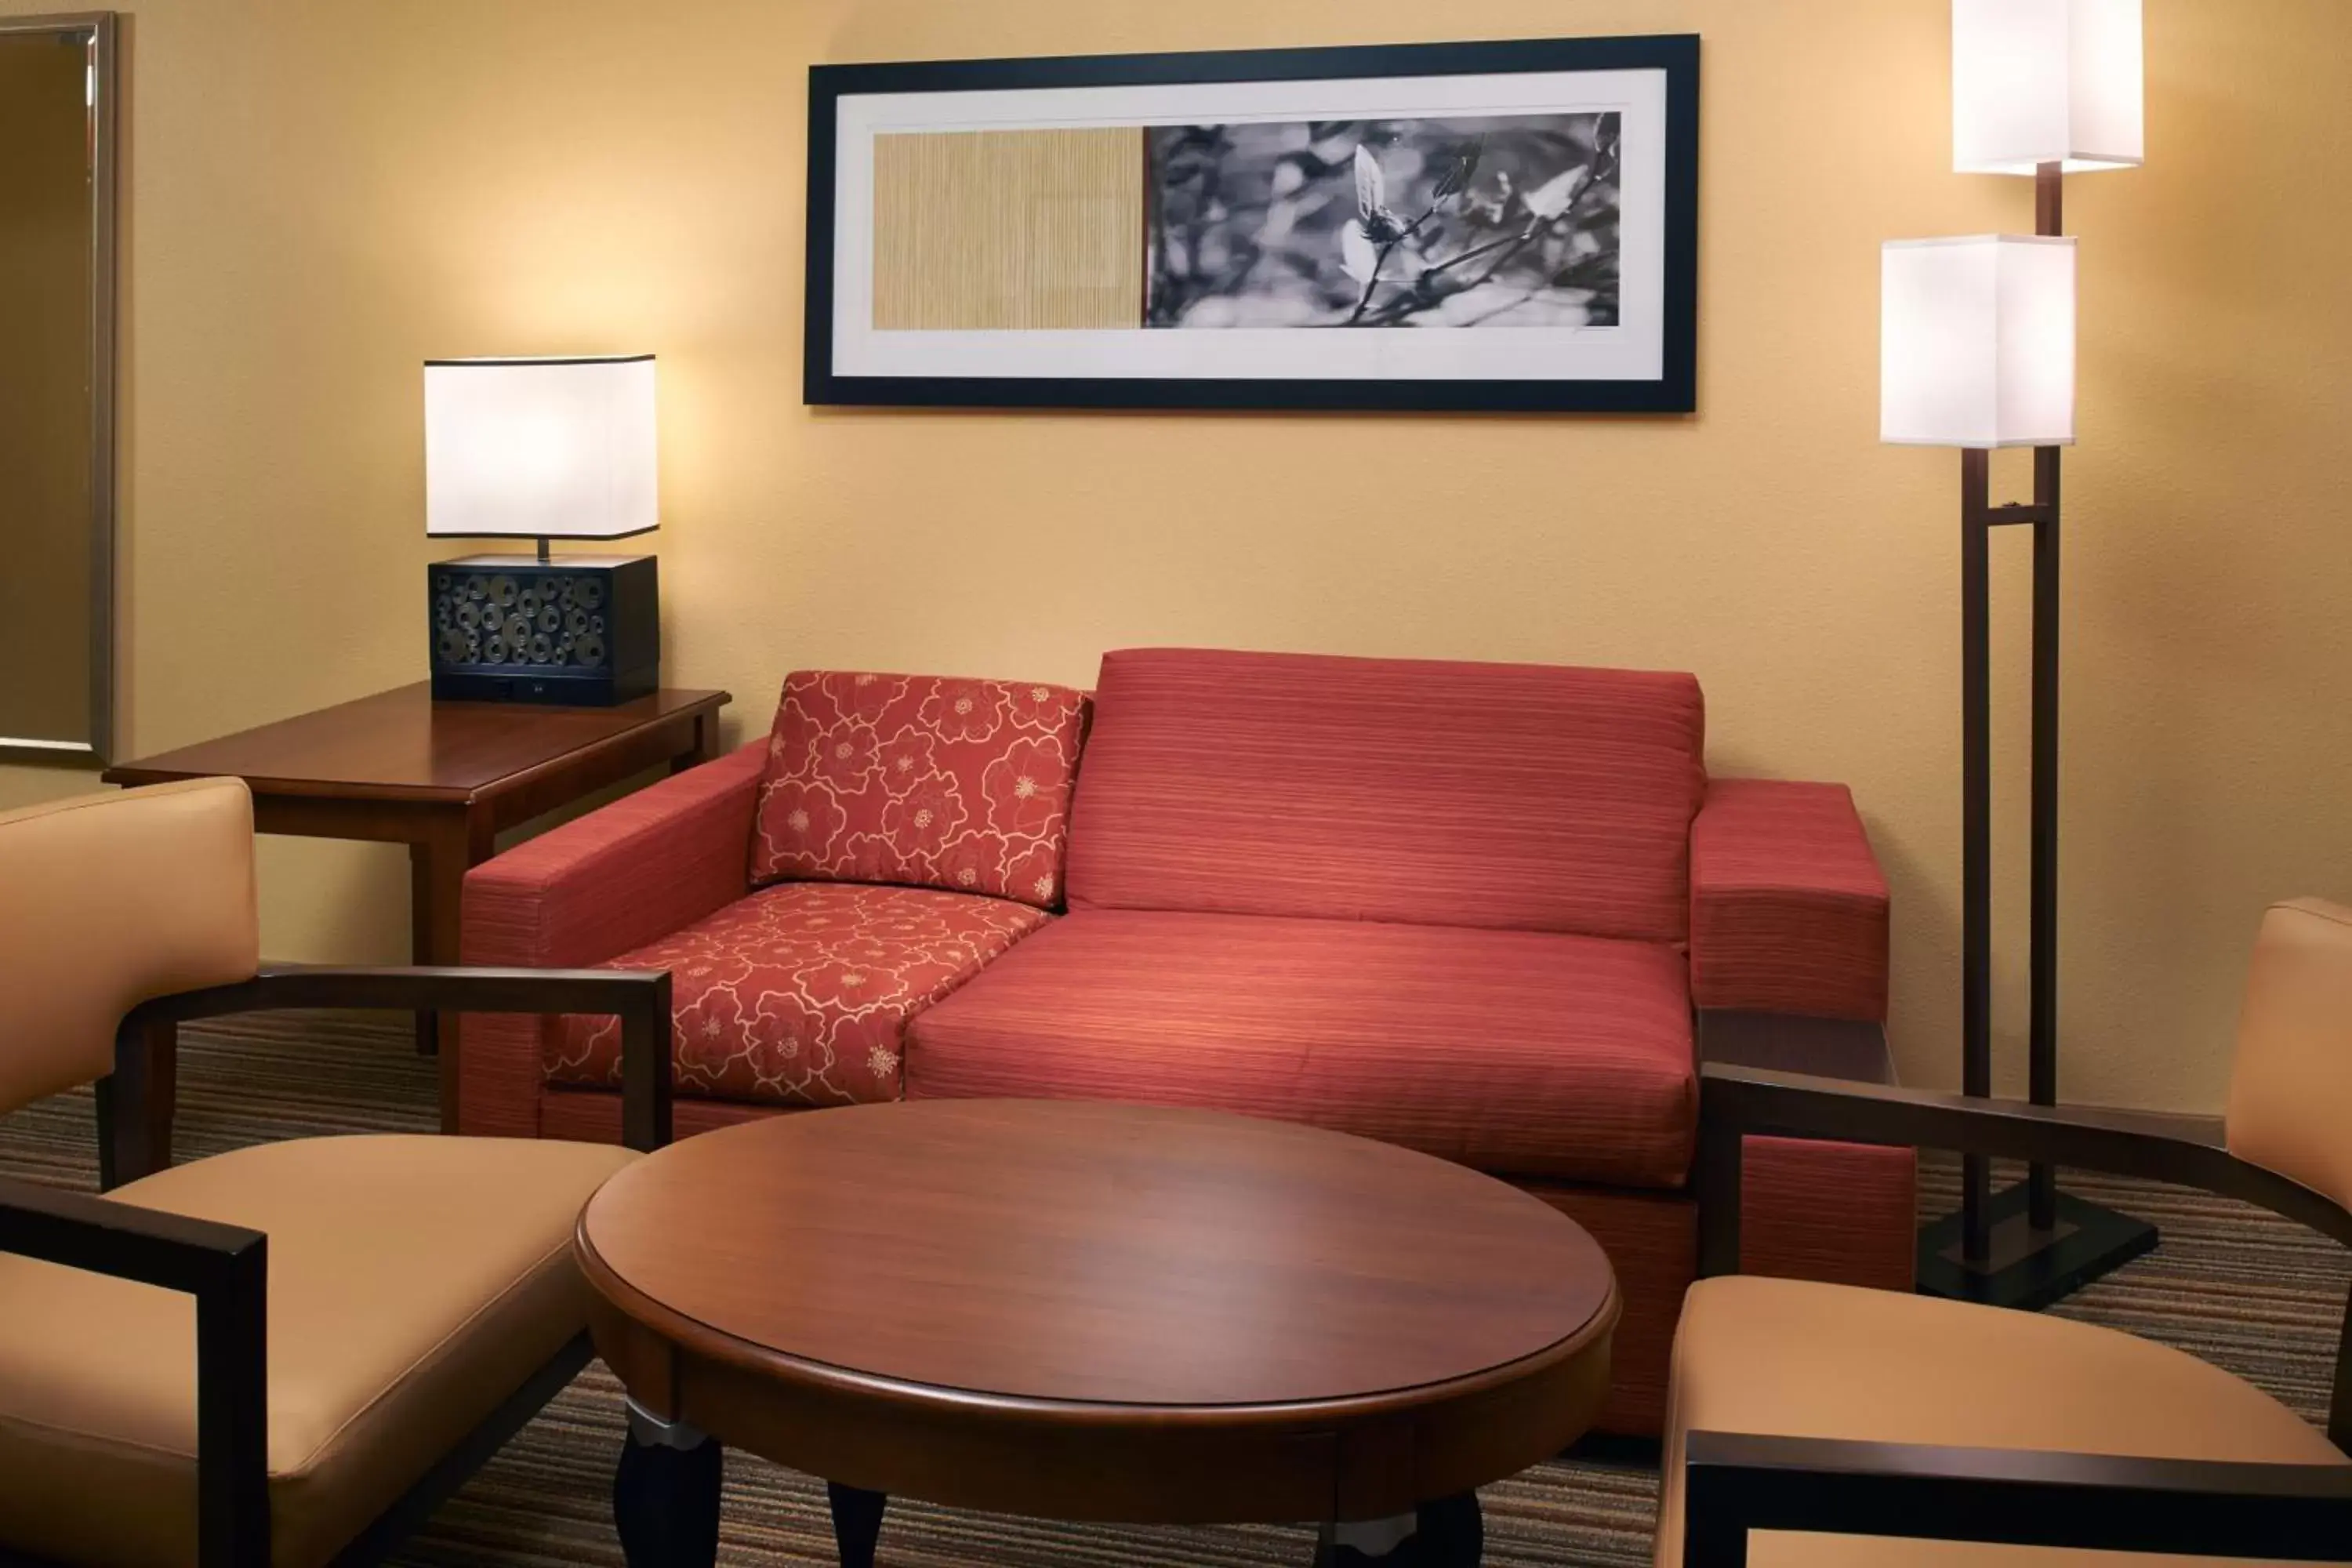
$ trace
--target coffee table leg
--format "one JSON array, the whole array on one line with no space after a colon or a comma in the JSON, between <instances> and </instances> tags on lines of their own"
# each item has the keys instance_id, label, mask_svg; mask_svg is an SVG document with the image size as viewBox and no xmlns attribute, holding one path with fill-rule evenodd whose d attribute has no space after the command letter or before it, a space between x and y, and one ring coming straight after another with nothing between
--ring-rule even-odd
<instances>
[{"instance_id":1,"label":"coffee table leg","mask_svg":"<svg viewBox=\"0 0 2352 1568\"><path fill-rule=\"evenodd\" d=\"M1430 1568L1475 1568L1482 1562L1484 1539L1482 1510L1475 1492L1466 1492L1422 1505L1417 1511L1418 1527L1413 1540L1421 1553L1414 1561Z\"/></svg>"},{"instance_id":2,"label":"coffee table leg","mask_svg":"<svg viewBox=\"0 0 2352 1568\"><path fill-rule=\"evenodd\" d=\"M887 1495L828 1481L828 1499L842 1568L872 1568L887 1500Z\"/></svg>"},{"instance_id":3,"label":"coffee table leg","mask_svg":"<svg viewBox=\"0 0 2352 1568\"><path fill-rule=\"evenodd\" d=\"M687 1424L662 1422L630 1401L628 1434L614 1477L614 1515L628 1568L712 1568L717 1560L723 1460L722 1446Z\"/></svg>"},{"instance_id":4,"label":"coffee table leg","mask_svg":"<svg viewBox=\"0 0 2352 1568\"><path fill-rule=\"evenodd\" d=\"M1483 1559L1483 1515L1475 1491L1423 1504L1412 1516L1324 1527L1315 1560L1318 1568L1476 1568Z\"/></svg>"}]
</instances>

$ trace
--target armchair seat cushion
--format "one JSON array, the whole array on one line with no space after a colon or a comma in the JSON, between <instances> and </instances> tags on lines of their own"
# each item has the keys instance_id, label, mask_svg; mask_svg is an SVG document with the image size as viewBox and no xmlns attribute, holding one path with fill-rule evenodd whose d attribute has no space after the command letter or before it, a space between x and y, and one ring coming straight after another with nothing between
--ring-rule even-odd
<instances>
[{"instance_id":1,"label":"armchair seat cushion","mask_svg":"<svg viewBox=\"0 0 2352 1568\"><path fill-rule=\"evenodd\" d=\"M1041 910L1004 900L922 889L828 882L793 882L763 889L675 933L611 960L605 967L668 970L673 977L675 1088L680 1095L753 1103L829 1105L891 1100L901 1097L902 1030L910 1017L960 985L1048 918ZM620 1028L615 1018L570 1016L550 1034L546 1080L566 1086L621 1087Z\"/></svg>"},{"instance_id":2,"label":"armchair seat cushion","mask_svg":"<svg viewBox=\"0 0 2352 1568\"><path fill-rule=\"evenodd\" d=\"M2312 1465L2348 1462L2322 1435L2269 1394L2189 1354L2113 1331L2063 1319L1906 1294L1742 1276L1701 1281L1688 1292L1674 1350L1657 1564L1681 1568L1683 1436L1701 1430L1953 1447L2044 1450L2120 1456ZM1749 1563L1757 1568L2106 1568L2144 1560L2109 1554L1810 1535L1760 1534L1751 1540Z\"/></svg>"},{"instance_id":3,"label":"armchair seat cushion","mask_svg":"<svg viewBox=\"0 0 2352 1568\"><path fill-rule=\"evenodd\" d=\"M585 1326L584 1287L569 1253L573 1226L589 1194L635 1155L606 1145L369 1135L261 1145L163 1172L110 1194L129 1205L257 1228L268 1236L268 1462L275 1564L324 1563ZM194 1309L190 1296L11 1256L0 1259L0 1544L63 1561L146 1565L194 1562Z\"/></svg>"},{"instance_id":4,"label":"armchair seat cushion","mask_svg":"<svg viewBox=\"0 0 2352 1568\"><path fill-rule=\"evenodd\" d=\"M1083 1098L1194 1105L1300 1121L1398 1143L1497 1173L1662 1188L1681 1184L1695 1126L1695 1079L1685 963L1673 946L1538 932L1200 913L1087 910L1064 917L913 1023L908 1057L911 1096Z\"/></svg>"}]
</instances>

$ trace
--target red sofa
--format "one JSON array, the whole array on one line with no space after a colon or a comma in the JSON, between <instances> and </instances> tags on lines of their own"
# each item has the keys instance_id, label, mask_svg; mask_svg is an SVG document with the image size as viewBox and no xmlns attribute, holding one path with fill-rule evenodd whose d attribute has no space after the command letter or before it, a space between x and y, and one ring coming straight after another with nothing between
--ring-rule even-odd
<instances>
[{"instance_id":1,"label":"red sofa","mask_svg":"<svg viewBox=\"0 0 2352 1568\"><path fill-rule=\"evenodd\" d=\"M799 1107L914 1095L1087 1097L1193 1104L1308 1121L1429 1151L1512 1180L1579 1218L1612 1254L1626 1300L1608 1427L1657 1431L1672 1330L1694 1268L1695 1017L1716 1016L1875 1023L1885 1012L1886 888L1843 786L1706 778L1700 689L1688 675L1182 650L1111 653L1091 701L1058 688L902 677L793 676L769 738L526 843L468 874L462 948L467 963L658 966L674 973L682 1132ZM1908 1289L1914 1166L1907 1151L1774 1143L1750 1150L1744 1227L1750 1269ZM618 1063L608 1020L467 1017L460 1026L459 1126L469 1133L616 1138Z\"/></svg>"}]
</instances>

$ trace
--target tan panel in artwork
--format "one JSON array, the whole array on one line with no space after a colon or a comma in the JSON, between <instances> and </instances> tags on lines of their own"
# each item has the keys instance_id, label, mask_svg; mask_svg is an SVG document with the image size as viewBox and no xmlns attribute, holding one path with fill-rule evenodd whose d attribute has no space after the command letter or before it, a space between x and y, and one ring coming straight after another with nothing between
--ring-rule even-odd
<instances>
[{"instance_id":1,"label":"tan panel in artwork","mask_svg":"<svg viewBox=\"0 0 2352 1568\"><path fill-rule=\"evenodd\" d=\"M1132 328L1141 325L1145 279L1143 132L1139 128L898 133L878 136L875 142L874 325L878 330L1026 330Z\"/></svg>"}]
</instances>

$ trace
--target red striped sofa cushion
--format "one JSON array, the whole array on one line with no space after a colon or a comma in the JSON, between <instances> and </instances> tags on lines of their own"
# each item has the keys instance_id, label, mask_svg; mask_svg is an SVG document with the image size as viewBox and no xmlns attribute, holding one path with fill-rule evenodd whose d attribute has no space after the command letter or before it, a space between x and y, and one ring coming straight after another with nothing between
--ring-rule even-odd
<instances>
[{"instance_id":1,"label":"red striped sofa cushion","mask_svg":"<svg viewBox=\"0 0 2352 1568\"><path fill-rule=\"evenodd\" d=\"M1093 1099L1197 1106L1295 1121L1409 1146L1496 1173L1671 1189L1685 1181L1696 1123L1696 1085L1685 962L1672 946L1549 933L1212 914L1096 910L1073 913L1030 935L908 1025L906 1068L908 1098L1013 1097Z\"/></svg>"},{"instance_id":2,"label":"red striped sofa cushion","mask_svg":"<svg viewBox=\"0 0 2352 1568\"><path fill-rule=\"evenodd\" d=\"M1684 674L1192 650L1128 650L1106 656L1073 813L1067 881L1072 909L1154 909L1547 931L1650 942L1679 942L1687 932L1689 830L1703 793L1703 702L1696 679Z\"/></svg>"}]
</instances>

